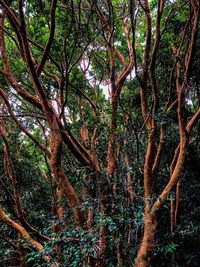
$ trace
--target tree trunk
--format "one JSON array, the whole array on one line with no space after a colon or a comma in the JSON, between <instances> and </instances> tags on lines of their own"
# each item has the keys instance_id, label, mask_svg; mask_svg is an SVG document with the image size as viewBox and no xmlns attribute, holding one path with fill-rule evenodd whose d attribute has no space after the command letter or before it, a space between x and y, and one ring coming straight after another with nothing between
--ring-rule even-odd
<instances>
[{"instance_id":1,"label":"tree trunk","mask_svg":"<svg viewBox=\"0 0 200 267\"><path fill-rule=\"evenodd\" d=\"M151 215L149 211L146 211L145 218L144 229L144 233L142 242L139 250L137 256L134 267L148 267L150 264L151 259L154 252L155 244L155 236L157 227L157 223L156 216L152 214Z\"/></svg>"}]
</instances>

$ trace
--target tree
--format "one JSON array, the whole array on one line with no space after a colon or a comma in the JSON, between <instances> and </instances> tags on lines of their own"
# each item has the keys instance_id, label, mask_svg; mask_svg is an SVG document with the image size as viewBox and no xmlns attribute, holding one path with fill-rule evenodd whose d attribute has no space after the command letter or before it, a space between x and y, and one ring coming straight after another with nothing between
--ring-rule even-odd
<instances>
[{"instance_id":1,"label":"tree","mask_svg":"<svg viewBox=\"0 0 200 267\"><path fill-rule=\"evenodd\" d=\"M4 1L0 1L1 9L0 13L1 97L1 134L4 150L3 154L4 162L2 176L8 182L1 181L2 192L2 207L0 211L0 221L18 233L23 242L16 244L11 242L14 248L22 255L20 260L26 267L26 261L45 266L61 266L67 262L73 266L146 266L150 266L155 251L157 228L163 226L162 233L166 227L158 220L167 216L163 209L170 201L170 225L172 237L180 220L181 183L185 170L186 156L198 133L196 125L200 115L199 103L192 96L198 95L198 76L195 69L199 60L199 1L124 1L50 1ZM38 183L43 194L47 193L47 207L43 207L41 198L34 191L31 205L37 204L45 216L51 218L42 223L39 217L35 223L31 212L28 208L28 199L24 196L31 193L29 187L23 183L27 157L30 168L38 177L29 184ZM12 139L16 132L16 148L12 149ZM176 252L172 249L172 261L178 261ZM175 140L170 148L167 146L172 134ZM9 242L10 238L4 236L4 242ZM22 172L18 167L21 161Z\"/></svg>"}]
</instances>

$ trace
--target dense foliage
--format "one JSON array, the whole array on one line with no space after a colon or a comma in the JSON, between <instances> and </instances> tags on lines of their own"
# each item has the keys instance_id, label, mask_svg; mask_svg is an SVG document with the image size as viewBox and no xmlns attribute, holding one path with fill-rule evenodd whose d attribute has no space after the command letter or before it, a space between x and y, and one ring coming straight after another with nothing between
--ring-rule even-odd
<instances>
[{"instance_id":1,"label":"dense foliage","mask_svg":"<svg viewBox=\"0 0 200 267\"><path fill-rule=\"evenodd\" d=\"M104 1L84 0L59 1L55 0L25 1L0 1L0 190L0 266L70 266L134 266L138 267L185 266L200 266L200 238L199 213L200 207L199 194L200 158L199 125L198 120L200 116L200 39L199 34L200 4L198 0L183 1L153 0L108 0Z\"/></svg>"}]
</instances>

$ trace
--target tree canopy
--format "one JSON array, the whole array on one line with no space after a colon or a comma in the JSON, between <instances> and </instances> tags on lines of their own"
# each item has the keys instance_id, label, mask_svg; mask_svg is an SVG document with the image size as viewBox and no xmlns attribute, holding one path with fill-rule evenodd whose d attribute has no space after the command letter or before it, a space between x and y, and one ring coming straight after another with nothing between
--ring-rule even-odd
<instances>
[{"instance_id":1,"label":"tree canopy","mask_svg":"<svg viewBox=\"0 0 200 267\"><path fill-rule=\"evenodd\" d=\"M159 266L200 266L200 228L198 218L200 206L198 193L199 189L200 159L199 125L200 111L200 38L199 34L200 4L199 0L114 0L78 0L60 1L56 0L10 1L0 0L0 187L0 266L49 266L53 267L60 266L133 266L138 267Z\"/></svg>"}]
</instances>

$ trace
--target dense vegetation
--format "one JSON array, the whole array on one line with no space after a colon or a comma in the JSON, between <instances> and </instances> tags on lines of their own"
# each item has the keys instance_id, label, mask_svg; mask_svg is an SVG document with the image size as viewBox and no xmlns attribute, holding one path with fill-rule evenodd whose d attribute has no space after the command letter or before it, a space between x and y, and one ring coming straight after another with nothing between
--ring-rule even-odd
<instances>
[{"instance_id":1,"label":"dense vegetation","mask_svg":"<svg viewBox=\"0 0 200 267\"><path fill-rule=\"evenodd\" d=\"M199 34L200 4L199 0L112 0L77 0L59 1L55 0L7 1L0 0L0 266L52 266L132 266L139 267L200 266L200 229L199 222L200 202L199 198L200 156L199 128L200 106L200 39Z\"/></svg>"}]
</instances>

